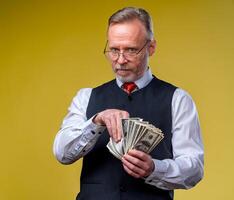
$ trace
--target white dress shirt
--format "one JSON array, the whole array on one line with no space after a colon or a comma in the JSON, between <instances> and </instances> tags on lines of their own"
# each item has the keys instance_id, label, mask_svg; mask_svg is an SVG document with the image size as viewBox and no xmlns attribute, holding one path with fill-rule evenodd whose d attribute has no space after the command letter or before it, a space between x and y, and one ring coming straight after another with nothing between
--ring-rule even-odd
<instances>
[{"instance_id":1,"label":"white dress shirt","mask_svg":"<svg viewBox=\"0 0 234 200\"><path fill-rule=\"evenodd\" d=\"M204 152L198 116L195 104L189 94L177 87L173 95L171 107L172 109L172 139L173 159L167 159L161 160L153 159L155 166L153 173L145 179L145 183L150 184L162 189L171 190L180 188L187 189L192 187L202 179L203 175ZM74 98L69 108L69 112L63 121L62 126L55 139L53 150L56 157L62 164L70 164L84 156L93 148L100 135L105 129L105 127L94 124L92 120L94 116L89 119L86 116L86 111L92 90L92 88L85 88L80 90ZM142 75L144 76L135 82L138 88L139 89L144 88L153 78L150 68ZM120 80L116 79L116 83L120 88L123 84Z\"/></svg>"}]
</instances>

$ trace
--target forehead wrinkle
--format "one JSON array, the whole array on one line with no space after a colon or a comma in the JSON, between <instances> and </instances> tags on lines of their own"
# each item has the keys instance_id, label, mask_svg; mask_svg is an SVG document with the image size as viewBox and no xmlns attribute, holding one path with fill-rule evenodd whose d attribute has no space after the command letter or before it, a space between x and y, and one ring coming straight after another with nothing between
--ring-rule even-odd
<instances>
[{"instance_id":1,"label":"forehead wrinkle","mask_svg":"<svg viewBox=\"0 0 234 200\"><path fill-rule=\"evenodd\" d=\"M138 20L128 22L115 24L110 25L108 32L108 40L111 45L128 45L137 46L143 40L145 40L146 35L146 31L144 25Z\"/></svg>"}]
</instances>

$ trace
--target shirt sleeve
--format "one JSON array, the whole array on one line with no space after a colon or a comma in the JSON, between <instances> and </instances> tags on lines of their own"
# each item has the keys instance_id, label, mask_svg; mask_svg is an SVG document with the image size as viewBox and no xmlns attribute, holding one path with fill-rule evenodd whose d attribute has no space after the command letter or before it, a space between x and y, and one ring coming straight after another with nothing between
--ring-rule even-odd
<instances>
[{"instance_id":1,"label":"shirt sleeve","mask_svg":"<svg viewBox=\"0 0 234 200\"><path fill-rule=\"evenodd\" d=\"M173 96L172 103L172 139L173 159L167 159L161 160L153 159L155 166L155 170L150 176L145 179L145 182L152 185L165 190L182 189L188 189L194 186L201 180L203 176L204 154L202 139L198 116L197 112L196 107L192 99L188 93L181 89L176 89Z\"/></svg>"},{"instance_id":2,"label":"shirt sleeve","mask_svg":"<svg viewBox=\"0 0 234 200\"><path fill-rule=\"evenodd\" d=\"M53 150L54 154L59 162L66 164L70 164L74 162L87 154L94 146L100 135L104 131L105 127L97 125L92 122L93 117L88 120L86 116L86 112L88 104L92 89L90 88L86 88L80 90L74 98L69 108L69 111L67 115L64 119L61 128L57 134L54 141Z\"/></svg>"}]
</instances>

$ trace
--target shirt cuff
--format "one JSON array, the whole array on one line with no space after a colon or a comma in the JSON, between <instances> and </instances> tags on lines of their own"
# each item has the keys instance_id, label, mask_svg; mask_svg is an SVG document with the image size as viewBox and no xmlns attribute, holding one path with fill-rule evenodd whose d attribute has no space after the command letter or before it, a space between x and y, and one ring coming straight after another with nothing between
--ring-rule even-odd
<instances>
[{"instance_id":1,"label":"shirt cuff","mask_svg":"<svg viewBox=\"0 0 234 200\"><path fill-rule=\"evenodd\" d=\"M149 184L155 180L161 180L163 176L164 178L165 174L166 172L167 174L168 167L168 163L165 162L160 160L153 159L153 160L155 167L153 172L146 178L145 177L145 182Z\"/></svg>"},{"instance_id":2,"label":"shirt cuff","mask_svg":"<svg viewBox=\"0 0 234 200\"><path fill-rule=\"evenodd\" d=\"M93 119L95 116L95 115L89 119L86 123L86 125L84 129L83 130L83 134L81 140L81 142L84 146L92 140L96 140L102 133L105 130L106 126L98 125L94 123L93 124Z\"/></svg>"},{"instance_id":3,"label":"shirt cuff","mask_svg":"<svg viewBox=\"0 0 234 200\"><path fill-rule=\"evenodd\" d=\"M80 154L80 157L84 156L88 151L90 151L93 146L101 135L103 131L104 131L106 127L105 126L97 125L92 122L93 117L86 121L86 122L85 126L82 131L83 133L81 137L80 139L79 137L79 142L76 144L74 148L71 152L72 156L74 157Z\"/></svg>"}]
</instances>

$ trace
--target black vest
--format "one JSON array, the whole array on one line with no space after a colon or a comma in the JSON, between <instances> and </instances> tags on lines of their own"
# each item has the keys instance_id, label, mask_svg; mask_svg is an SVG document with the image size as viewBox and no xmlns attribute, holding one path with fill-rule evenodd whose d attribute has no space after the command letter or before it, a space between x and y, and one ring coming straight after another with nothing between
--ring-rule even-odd
<instances>
[{"instance_id":1,"label":"black vest","mask_svg":"<svg viewBox=\"0 0 234 200\"><path fill-rule=\"evenodd\" d=\"M171 105L173 94L176 88L175 86L160 80L154 77L150 83L145 87L133 93L129 97L122 89L118 87L115 80L113 80L93 89L90 98L86 114L88 119L97 113L106 109L119 109L128 111L131 117L140 117L154 125L162 130L164 134L164 138L158 146L150 153L153 158L160 160L173 157L172 151L171 138L172 119L171 118ZM137 179L132 177L125 172L120 161L111 154L106 147L109 140L109 136L106 130L100 137L94 147L83 159L83 166L81 176L81 183L80 192L77 197L77 200L173 200L173 191L160 190L156 187L145 183L143 179Z\"/></svg>"}]
</instances>

